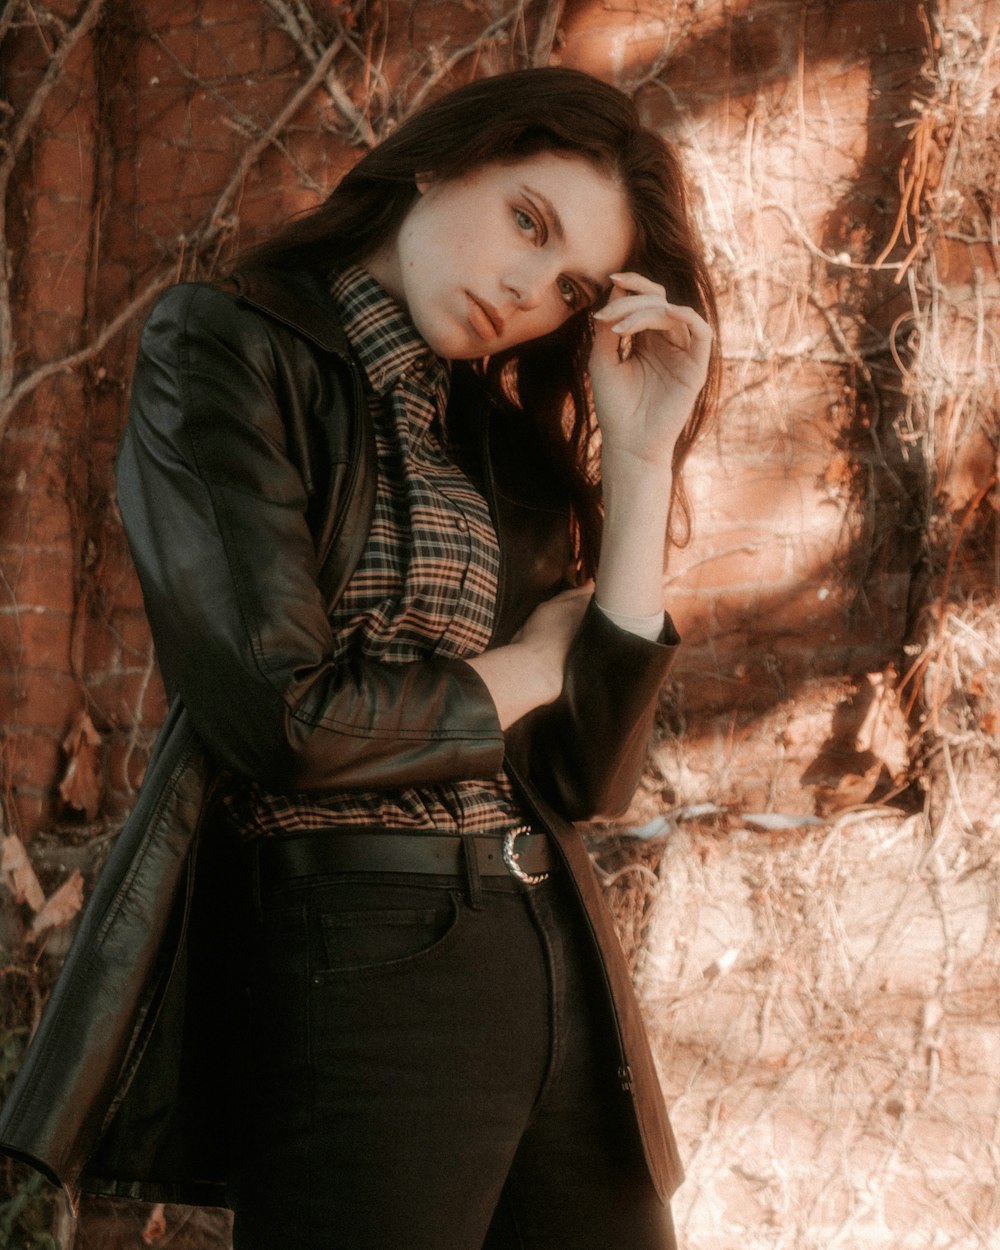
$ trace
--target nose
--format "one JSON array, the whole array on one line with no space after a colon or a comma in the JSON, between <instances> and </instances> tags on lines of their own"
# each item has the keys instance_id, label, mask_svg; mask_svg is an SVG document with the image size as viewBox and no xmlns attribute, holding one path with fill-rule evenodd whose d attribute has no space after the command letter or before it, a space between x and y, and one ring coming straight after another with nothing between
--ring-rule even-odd
<instances>
[{"instance_id":1,"label":"nose","mask_svg":"<svg viewBox=\"0 0 1000 1250\"><path fill-rule=\"evenodd\" d=\"M504 283L507 290L514 296L517 306L522 309L532 309L538 307L541 303L548 283L555 280L548 272L541 257L523 257L508 269Z\"/></svg>"}]
</instances>

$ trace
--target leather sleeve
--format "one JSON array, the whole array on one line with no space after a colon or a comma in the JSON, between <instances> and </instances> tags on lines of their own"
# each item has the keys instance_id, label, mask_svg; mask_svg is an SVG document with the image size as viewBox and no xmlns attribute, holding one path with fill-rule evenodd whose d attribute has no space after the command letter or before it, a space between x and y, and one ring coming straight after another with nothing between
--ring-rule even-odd
<instances>
[{"instance_id":1,"label":"leather sleeve","mask_svg":"<svg viewBox=\"0 0 1000 1250\"><path fill-rule=\"evenodd\" d=\"M329 382L335 365L288 330L213 287L190 285L174 288L161 299L145 326L133 386L131 414L118 462L119 501L166 684L181 695L199 735L221 763L271 789L389 788L492 775L503 762L503 740L492 699L478 675L462 661L445 659L398 666L362 660L334 664L327 610L318 584L317 555L307 522L308 492L288 446L288 428L301 404L324 410L345 395Z\"/></svg>"},{"instance_id":2,"label":"leather sleeve","mask_svg":"<svg viewBox=\"0 0 1000 1250\"><path fill-rule=\"evenodd\" d=\"M659 691L666 677L680 639L666 613L660 642L650 642L617 626L591 601L569 654L563 688L559 700L528 715L508 731L508 757L519 776L540 793L550 805L573 821L618 815L627 807L639 782L647 756Z\"/></svg>"}]
</instances>

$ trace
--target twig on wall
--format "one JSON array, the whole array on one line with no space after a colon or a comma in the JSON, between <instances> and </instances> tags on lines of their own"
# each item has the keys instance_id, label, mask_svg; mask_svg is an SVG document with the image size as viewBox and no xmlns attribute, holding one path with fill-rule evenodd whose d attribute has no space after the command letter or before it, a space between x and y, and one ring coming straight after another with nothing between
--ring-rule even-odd
<instances>
[{"instance_id":1,"label":"twig on wall","mask_svg":"<svg viewBox=\"0 0 1000 1250\"><path fill-rule=\"evenodd\" d=\"M276 114L270 125L256 136L243 150L233 172L200 226L190 234L179 239L180 257L178 269L159 274L87 343L75 352L40 365L17 381L13 381L13 347L4 352L4 362L10 376L6 390L0 393L0 438L16 406L30 395L48 378L77 368L94 357L167 286L189 269L232 228L231 208L250 170L261 154L276 138L308 100L327 73L342 44L336 39L317 61L311 73ZM8 336L4 341L9 344L10 316L9 284L0 289L0 333L7 327Z\"/></svg>"},{"instance_id":2,"label":"twig on wall","mask_svg":"<svg viewBox=\"0 0 1000 1250\"><path fill-rule=\"evenodd\" d=\"M565 7L565 0L546 0L535 37L531 55L531 66L536 67L543 67L549 64L556 42L559 25L562 19Z\"/></svg>"},{"instance_id":3,"label":"twig on wall","mask_svg":"<svg viewBox=\"0 0 1000 1250\"><path fill-rule=\"evenodd\" d=\"M356 106L337 75L330 71L334 57L348 44L347 32L341 27L332 43L325 47L322 33L308 6L300 0L290 3L285 0L266 0L267 6L280 21L282 27L313 67L312 83L322 82L335 106L351 127L351 141L359 140L369 147L376 141L376 135L366 114ZM316 70L318 66L322 67L318 76Z\"/></svg>"},{"instance_id":4,"label":"twig on wall","mask_svg":"<svg viewBox=\"0 0 1000 1250\"><path fill-rule=\"evenodd\" d=\"M62 38L51 55L45 72L26 103L15 113L12 109L7 116L13 123L9 133L0 139L0 405L0 435L9 409L5 403L14 386L14 360L13 323L11 307L11 264L7 238L6 206L8 186L19 155L38 121L44 106L63 71L69 57L96 25L105 0L88 0L75 23L68 27L60 23ZM7 36L13 26L19 5L11 2L0 20L0 42ZM31 5L32 15L37 22L38 16Z\"/></svg>"}]
</instances>

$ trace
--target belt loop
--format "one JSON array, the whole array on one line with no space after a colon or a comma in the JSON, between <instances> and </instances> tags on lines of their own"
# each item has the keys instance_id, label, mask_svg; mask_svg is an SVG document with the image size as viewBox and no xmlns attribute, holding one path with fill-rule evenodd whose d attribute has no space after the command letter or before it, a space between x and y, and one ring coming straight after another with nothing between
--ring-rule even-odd
<instances>
[{"instance_id":1,"label":"belt loop","mask_svg":"<svg viewBox=\"0 0 1000 1250\"><path fill-rule=\"evenodd\" d=\"M473 835L466 834L462 836L462 846L469 896L469 902L471 907L477 911L483 907L481 879L477 855L476 841Z\"/></svg>"}]
</instances>

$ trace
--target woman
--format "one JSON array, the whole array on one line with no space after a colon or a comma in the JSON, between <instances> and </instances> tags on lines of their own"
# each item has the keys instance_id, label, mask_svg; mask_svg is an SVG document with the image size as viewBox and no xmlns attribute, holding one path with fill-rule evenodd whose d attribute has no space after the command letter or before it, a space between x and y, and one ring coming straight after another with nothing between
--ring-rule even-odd
<instances>
[{"instance_id":1,"label":"woman","mask_svg":"<svg viewBox=\"0 0 1000 1250\"><path fill-rule=\"evenodd\" d=\"M638 779L658 691L677 640L661 603L664 546L673 506L687 519L677 472L707 414L716 368L713 301L675 159L619 92L578 72L548 68L476 82L429 106L358 163L325 204L248 256L225 286L181 285L162 298L145 328L119 470L120 501L173 711L141 801L76 946L115 950L116 1009L91 1019L103 1056L84 1081L93 1105L74 1132L39 1122L37 1089L56 1093L40 1059L1 1126L8 1146L73 1186L189 1198L225 1171L237 1250L284 1246L446 1250L673 1245L666 1199L681 1175L628 980L584 850L567 821L622 810ZM94 997L80 989L94 958L72 956L35 1050L49 1050ZM137 895L146 934L141 972L123 968Z\"/></svg>"}]
</instances>

